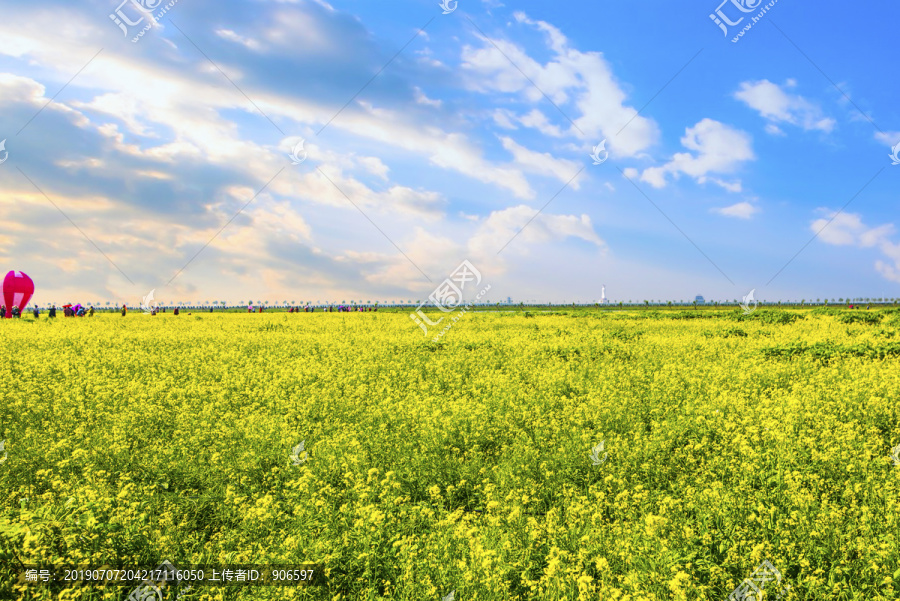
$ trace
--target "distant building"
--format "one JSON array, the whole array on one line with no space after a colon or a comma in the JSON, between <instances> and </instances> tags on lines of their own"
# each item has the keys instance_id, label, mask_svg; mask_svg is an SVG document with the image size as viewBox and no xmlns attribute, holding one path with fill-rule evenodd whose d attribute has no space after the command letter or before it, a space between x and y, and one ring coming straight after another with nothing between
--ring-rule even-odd
<instances>
[{"instance_id":1,"label":"distant building","mask_svg":"<svg viewBox=\"0 0 900 601\"><path fill-rule=\"evenodd\" d=\"M703 296L701 295L697 295L695 298L695 302L696 302L699 304L705 303L705 300Z\"/></svg>"},{"instance_id":2,"label":"distant building","mask_svg":"<svg viewBox=\"0 0 900 601\"><path fill-rule=\"evenodd\" d=\"M607 298L606 299L605 289L605 285L602 285L601 289L601 293L600 304L605 304L609 302Z\"/></svg>"}]
</instances>

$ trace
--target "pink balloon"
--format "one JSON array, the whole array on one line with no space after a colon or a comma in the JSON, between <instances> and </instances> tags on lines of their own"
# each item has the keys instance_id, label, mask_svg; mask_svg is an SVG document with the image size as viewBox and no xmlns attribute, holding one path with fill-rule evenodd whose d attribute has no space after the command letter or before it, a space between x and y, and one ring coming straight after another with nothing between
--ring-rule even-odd
<instances>
[{"instance_id":1,"label":"pink balloon","mask_svg":"<svg viewBox=\"0 0 900 601\"><path fill-rule=\"evenodd\" d=\"M6 307L6 311L4 317L11 318L13 306L18 306L22 314L26 306L34 293L34 284L30 277L24 273L19 271L10 271L6 275L3 281L3 297Z\"/></svg>"}]
</instances>

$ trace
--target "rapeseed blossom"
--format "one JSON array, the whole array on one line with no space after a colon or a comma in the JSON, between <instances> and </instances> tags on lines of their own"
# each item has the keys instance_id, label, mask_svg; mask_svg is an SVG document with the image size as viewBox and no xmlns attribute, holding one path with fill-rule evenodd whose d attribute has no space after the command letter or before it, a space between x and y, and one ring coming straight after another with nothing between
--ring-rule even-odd
<instances>
[{"instance_id":1,"label":"rapeseed blossom","mask_svg":"<svg viewBox=\"0 0 900 601\"><path fill-rule=\"evenodd\" d=\"M0 373L0 458L0 592L19 599L121 599L128 589L83 586L56 589L17 584L17 564L156 564L166 557L176 564L319 564L327 584L322 588L246 587L240 599L436 599L454 589L455 600L598 599L725 599L763 559L779 566L791 598L895 600L900 570L900 469L890 457L900 441L896 399L900 398L897 321L888 315L880 324L843 323L839 316L806 313L793 322L759 311L746 318L725 312L703 319L676 319L639 312L595 313L573 311L566 315L469 314L435 345L401 314L218 314L188 319L114 317L0 324L4 344L26 350ZM222 588L190 590L181 600L233 598Z\"/></svg>"}]
</instances>

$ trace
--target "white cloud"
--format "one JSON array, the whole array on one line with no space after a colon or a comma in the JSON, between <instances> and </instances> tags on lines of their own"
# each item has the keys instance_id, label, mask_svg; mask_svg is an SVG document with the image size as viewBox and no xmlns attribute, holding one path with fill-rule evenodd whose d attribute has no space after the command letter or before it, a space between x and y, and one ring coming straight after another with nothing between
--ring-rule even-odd
<instances>
[{"instance_id":1,"label":"white cloud","mask_svg":"<svg viewBox=\"0 0 900 601\"><path fill-rule=\"evenodd\" d=\"M530 150L518 144L509 137L501 137L502 146L513 155L516 164L521 165L526 170L530 172L551 177L556 179L563 183L572 182L568 185L575 190L581 188L577 178L570 180L579 170L581 166L577 162L569 160L556 158L548 153L541 153Z\"/></svg>"},{"instance_id":2,"label":"white cloud","mask_svg":"<svg viewBox=\"0 0 900 601\"><path fill-rule=\"evenodd\" d=\"M208 81L206 59L169 61L152 53L106 53L100 54L70 86L68 97L48 104L36 125L54 119L73 127L55 140L61 150L79 146L79 154L53 154L55 164L99 189L88 199L68 194L45 175L41 185L100 247L137 281L133 266L147 264L143 257L154 256L153 266L142 267L146 280L174 273L286 164L288 153L297 136L282 140L278 148L258 143L244 133L232 113L247 112L262 120L241 94L223 94L218 71ZM513 164L499 165L485 159L475 136L441 129L443 122L421 120L405 106L393 112L361 103L348 108L330 127L381 143L382 157L358 156L351 142L349 151L327 152L314 143L305 148L350 199L402 244L394 229L408 232L408 222L421 217L433 221L444 216L445 200L439 193L394 181L386 163L392 150L423 157L422 166L436 165L508 190L521 199L535 196L520 168ZM204 251L202 264L214 280L224 273L233 273L235 282L247 283L250 277L240 271L280 263L266 252L268 242L303 243L313 255L322 251L309 247L315 226L300 215L304 204L328 205L335 215L356 211L328 180L308 168L312 161L301 167L291 168L270 182L264 193ZM58 270L58 258L71 257L73 273L79 273L88 288L101 290L120 277L92 247L84 247L79 233L67 225L59 228L42 227L12 241L2 239L9 252L20 252L28 235L44 241L48 263ZM249 78L239 86L267 115L280 124L299 123L286 130L309 139L335 108L312 97L285 92L263 79ZM0 73L0 96L20 108L26 120L49 101L44 86L27 77ZM57 56L73 56L67 42L58 37L45 43L25 44L30 64L66 72L68 78L84 66L84 58L77 65L57 64ZM143 180L175 182L177 187L160 188L166 200L178 209L146 209L130 190ZM327 256L333 261L348 256L347 246L382 236L361 219L363 236L333 236ZM191 206L177 192L185 186L209 186L211 196ZM255 73L250 64L219 64L234 78ZM190 278L181 275L172 285L186 291L204 277L195 270ZM386 183L373 188L354 177L365 170ZM28 204L14 191L4 196L32 209L47 201L36 196ZM328 270L308 275L327 289L334 281ZM540 155L522 148L520 156L526 163ZM385 265L393 265L393 250L378 259ZM59 215L30 211L49 223ZM189 215L171 225L174 210ZM226 184L208 183L227 172ZM219 38L241 42L222 29ZM0 33L7 33L12 25L0 23ZM98 273L92 280L84 274L92 269ZM423 278L418 272L410 272L408 279ZM101 35L89 26L82 33ZM27 39L44 38L41 30ZM27 220L18 212L13 219ZM398 288L404 281L388 283Z\"/></svg>"},{"instance_id":3,"label":"white cloud","mask_svg":"<svg viewBox=\"0 0 900 601\"><path fill-rule=\"evenodd\" d=\"M418 86L414 87L415 98L416 102L420 104L437 108L440 108L443 104L441 100L436 100L428 98L425 94Z\"/></svg>"},{"instance_id":4,"label":"white cloud","mask_svg":"<svg viewBox=\"0 0 900 601\"><path fill-rule=\"evenodd\" d=\"M54 150L46 158L39 185L137 282L172 275L252 198L249 206L172 285L186 291L223 286L239 289L257 285L252 274L260 273L266 287L253 295L290 287L322 290L323 297L340 284L326 260L346 265L355 282L368 277L372 288L417 285L424 279L316 169L317 165L437 282L465 255L467 242L493 253L537 212L521 205L501 212L509 197L534 198L527 176L535 173L563 180L588 161L589 147L628 121L636 111L603 54L574 51L556 28L520 15L520 22L546 34L549 48L534 65L542 87L587 134L586 140L525 81L512 99L495 93L471 103L443 87L454 80L403 76L423 67L412 55L399 58L389 90L381 77L329 125L328 141L307 145L311 160L300 166L288 165L289 136L310 140L365 78L383 64L371 45L356 45L314 16L279 20L282 12L329 5L282 0L277 10L223 15L210 30L202 20L191 24L198 35L206 35L210 55L268 117L286 132L278 142L270 142L276 131L191 45L154 36L149 52L134 52L128 41L99 55L41 115L22 143L51 128ZM91 16L62 19L43 8L50 15L25 37L18 31L33 20L16 16L0 26L0 33L14 32L27 43L0 48L9 64L56 90L83 66L93 52L84 55L84 41L117 34L112 24ZM36 211L47 199L10 190L0 201L13 221L39 217L51 225L27 231L51 250L35 260L67 266L85 282L80 290L114 288L118 275L66 222L56 229L53 212ZM570 249L553 241L574 237L591 258L605 246L586 215L541 215L500 256ZM31 109L23 120L6 111L9 121L21 124L49 100L42 85L22 76L9 95L0 84L0 96ZM658 134L654 121L639 116L609 148L623 156L652 144ZM487 153L483 131L467 119L490 114L498 105L496 122L515 132L502 144L513 160ZM466 205L449 205L441 195L425 188L436 165L450 171ZM291 86L284 69L314 63L343 77L310 79ZM411 226L418 218L442 219L446 210L452 218L438 222L440 235L429 236ZM469 183L494 185L499 193L470 194ZM12 257L27 252L27 243L12 243L2 238ZM66 190L59 181L66 178L91 194ZM345 24L359 20L344 12L334 16ZM554 157L562 147L574 158L574 162ZM56 135L58 126L73 125L66 135ZM20 198L27 200L27 212L15 209ZM740 185L711 176L720 186ZM435 100L411 84L420 83ZM260 62L262 50L274 61ZM254 195L278 172L262 194ZM147 203L147 189L158 195ZM187 187L202 194L182 194Z\"/></svg>"},{"instance_id":5,"label":"white cloud","mask_svg":"<svg viewBox=\"0 0 900 601\"><path fill-rule=\"evenodd\" d=\"M574 122L575 126L568 125L566 117L559 116L566 130L551 125L545 116L533 110L517 120L554 137L565 135L595 141L608 138L611 155L636 156L658 140L659 132L656 123L644 116L636 116L637 110L626 103L627 96L614 75L610 64L600 52L582 52L569 46L567 38L555 27L543 21L530 20L524 13L516 12L516 21L531 26L545 34L548 46L554 56L542 65L516 44L502 39L485 40L481 48L463 46L462 65L468 87L475 91L521 94L529 104L544 101L544 93Z\"/></svg>"},{"instance_id":6,"label":"white cloud","mask_svg":"<svg viewBox=\"0 0 900 601\"><path fill-rule=\"evenodd\" d=\"M887 144L889 147L889 151L887 155L893 165L898 160L894 157L900 157L900 132L877 132L875 135L877 141Z\"/></svg>"},{"instance_id":7,"label":"white cloud","mask_svg":"<svg viewBox=\"0 0 900 601\"><path fill-rule=\"evenodd\" d=\"M499 126L505 129L514 130L519 128L513 122L515 115L510 111L503 109L496 109L492 115L494 122Z\"/></svg>"},{"instance_id":8,"label":"white cloud","mask_svg":"<svg viewBox=\"0 0 900 601\"><path fill-rule=\"evenodd\" d=\"M898 143L900 143L900 131L892 131L888 132L875 132L875 139L888 145L892 147Z\"/></svg>"},{"instance_id":9,"label":"white cloud","mask_svg":"<svg viewBox=\"0 0 900 601\"><path fill-rule=\"evenodd\" d=\"M837 214L833 213L827 218L820 218L811 224L812 231L818 234L818 238L824 242L834 245L856 245L861 235L868 229L863 224L858 214L842 213Z\"/></svg>"},{"instance_id":10,"label":"white cloud","mask_svg":"<svg viewBox=\"0 0 900 601\"><path fill-rule=\"evenodd\" d=\"M711 209L712 212L728 217L733 217L743 219L749 219L760 210L750 202L744 201L725 207Z\"/></svg>"},{"instance_id":11,"label":"white cloud","mask_svg":"<svg viewBox=\"0 0 900 601\"><path fill-rule=\"evenodd\" d=\"M224 39L240 44L253 51L258 51L262 49L262 44L255 39L242 36L231 30L227 29L218 29L215 33Z\"/></svg>"},{"instance_id":12,"label":"white cloud","mask_svg":"<svg viewBox=\"0 0 900 601\"><path fill-rule=\"evenodd\" d=\"M313 1L329 10L330 12L334 12L335 10L332 5L324 0L313 0Z\"/></svg>"},{"instance_id":13,"label":"white cloud","mask_svg":"<svg viewBox=\"0 0 900 601\"><path fill-rule=\"evenodd\" d=\"M292 7L288 7L275 10L269 20L270 25L263 30L260 36L268 42L272 47L294 53L313 53L318 56L334 55L341 51L341 41L333 27L334 21L321 19L311 11L297 10ZM332 13L334 9L323 3L329 9Z\"/></svg>"},{"instance_id":14,"label":"white cloud","mask_svg":"<svg viewBox=\"0 0 900 601\"><path fill-rule=\"evenodd\" d=\"M318 170L292 175L286 175L273 181L267 190L291 198L299 198L306 202L353 210L354 205L367 215L372 211L393 215L423 218L433 222L442 217L446 201L441 194L431 191L411 188L396 184L391 185L379 190L373 189L344 171L339 163L325 163L323 176Z\"/></svg>"},{"instance_id":15,"label":"white cloud","mask_svg":"<svg viewBox=\"0 0 900 601\"><path fill-rule=\"evenodd\" d=\"M0 87L4 92L4 97L7 102L28 102L32 103L37 102L43 99L45 90L44 86L30 78L16 75L9 73L2 73L0 76Z\"/></svg>"},{"instance_id":16,"label":"white cloud","mask_svg":"<svg viewBox=\"0 0 900 601\"><path fill-rule=\"evenodd\" d=\"M516 21L534 26L538 29L546 34L551 48L560 55L567 51L568 41L559 29L543 21L536 21L529 19L525 13L521 11L517 11L513 14Z\"/></svg>"},{"instance_id":17,"label":"white cloud","mask_svg":"<svg viewBox=\"0 0 900 601\"><path fill-rule=\"evenodd\" d=\"M765 131L776 135L783 134L782 130L774 124L779 123L787 123L800 127L805 130L818 130L827 133L832 131L836 123L834 119L824 117L820 108L808 100L799 95L788 94L778 85L767 80L761 80L753 82L743 82L734 96L758 112L765 119L769 122ZM797 83L790 79L785 87L794 87Z\"/></svg>"},{"instance_id":18,"label":"white cloud","mask_svg":"<svg viewBox=\"0 0 900 601\"><path fill-rule=\"evenodd\" d=\"M719 178L711 177L707 180L712 182L730 192L737 193L742 191L742 185L739 180L732 182L728 182Z\"/></svg>"},{"instance_id":19,"label":"white cloud","mask_svg":"<svg viewBox=\"0 0 900 601\"><path fill-rule=\"evenodd\" d=\"M503 267L503 257L509 254L527 254L528 247L552 241L557 241L572 237L581 239L594 244L604 253L607 248L606 243L595 234L590 217L586 215L557 215L542 213L526 205L520 205L492 212L482 223L475 235L468 240L468 249L471 256L478 258L481 264L490 265L501 271ZM504 249L502 254L498 255L499 249Z\"/></svg>"},{"instance_id":20,"label":"white cloud","mask_svg":"<svg viewBox=\"0 0 900 601\"><path fill-rule=\"evenodd\" d=\"M532 111L518 119L522 125L536 129L545 135L553 137L560 138L564 136L564 132L558 126L551 124L545 115L537 109L533 109Z\"/></svg>"},{"instance_id":21,"label":"white cloud","mask_svg":"<svg viewBox=\"0 0 900 601\"><path fill-rule=\"evenodd\" d=\"M418 57L418 61L429 68L440 69L446 69L445 65L441 61L434 58L434 53L429 46L421 49L414 51L414 55Z\"/></svg>"},{"instance_id":22,"label":"white cloud","mask_svg":"<svg viewBox=\"0 0 900 601\"><path fill-rule=\"evenodd\" d=\"M483 182L493 184L507 189L519 198L526 199L534 198L535 193L519 169L509 166L493 166L482 158L477 150L467 144L462 134L447 134L443 141L436 144L431 150L430 160L434 165L455 170L463 174Z\"/></svg>"},{"instance_id":23,"label":"white cloud","mask_svg":"<svg viewBox=\"0 0 900 601\"><path fill-rule=\"evenodd\" d=\"M461 133L448 133L432 125L424 127L409 120L403 111L392 111L385 109L377 109L361 101L362 106L368 110L364 113L346 111L332 126L341 128L351 133L362 136L427 157L433 165L455 171L473 179L507 189L517 197L523 199L534 199L535 193L520 170L511 165L497 165L485 159L480 148L470 142L469 137Z\"/></svg>"},{"instance_id":24,"label":"white cloud","mask_svg":"<svg viewBox=\"0 0 900 601\"><path fill-rule=\"evenodd\" d=\"M272 155L261 151L251 138L242 137L230 111L256 111L248 109L243 94L222 94L218 85L197 85L207 81L221 81L221 74L200 58L191 69L182 62L104 53L73 84L84 90L99 90L82 102L72 101L68 104L87 113L100 113L117 122L97 125L115 144L115 150L143 158L148 156L173 163L204 160L220 165L231 165L244 174L257 177L270 170ZM434 119L424 122L406 108L392 111L359 101L348 107L329 127L382 144L387 149L419 154L433 165L506 190L519 199L534 199L535 193L517 164L496 164L485 157L476 137L467 132L457 133ZM214 30L219 38L255 48L264 40L266 52L289 52L288 56L303 55L309 43L327 60L344 62L346 54L339 44L341 29L315 14L293 6L279 6L258 28L239 33L225 27ZM607 91L624 100L602 56L568 49L566 39L555 28L542 22L523 21L546 33L554 49L567 51L546 65L530 62L545 74L541 81L559 102L566 100L571 92L582 106L588 97L606 98ZM269 118L301 123L307 140L334 108L316 96L284 92L256 76L256 63L243 60L243 54L219 64ZM494 113L499 126L516 127L516 120L554 138L573 130L551 122L543 113L530 107L518 117L511 111ZM30 39L41 33L38 27L18 45L26 49L31 60L50 65L63 50L50 45L38 46ZM611 123L603 127L621 126L635 111L617 101L610 105L602 104L598 113L612 112L621 123ZM438 108L441 101L429 98L422 91L410 86L417 104ZM146 140L135 141L127 132L145 138L170 136L164 145L147 147ZM590 74L592 85L582 80L593 64L602 64L605 75ZM81 19L71 23L87 25L81 37L98 34L98 28ZM608 144L612 153L628 151L628 140ZM641 131L647 124L640 117L626 131ZM292 37L299 30L307 37L299 49ZM72 110L59 101L47 109ZM569 59L582 61L580 69L566 64ZM513 68L501 55L503 71ZM650 137L637 145L642 148L651 141ZM0 26L0 33L9 33L9 27ZM482 74L493 80L493 73ZM492 45L489 52L498 55Z\"/></svg>"},{"instance_id":25,"label":"white cloud","mask_svg":"<svg viewBox=\"0 0 900 601\"><path fill-rule=\"evenodd\" d=\"M370 266L369 274L365 278L374 285L389 282L393 285L408 291L420 300L426 298L443 278L449 275L451 270L461 262L464 252L459 242L449 236L437 235L417 226L413 230L412 238L402 243L404 255L396 253L347 253L347 257L355 262L362 262ZM420 269L431 278L430 282L421 275ZM484 273L481 264L475 267ZM404 293L403 298L408 298Z\"/></svg>"},{"instance_id":26,"label":"white cloud","mask_svg":"<svg viewBox=\"0 0 900 601\"><path fill-rule=\"evenodd\" d=\"M85 103L71 105L100 112L123 121L133 134L150 135L154 126L178 132L169 151L189 152L192 158L199 155L220 164L240 164L246 173L256 175L272 170L260 158L259 146L241 140L234 122L225 116L227 111L248 110L242 94L221 94L216 86L197 86L197 75L179 63L168 68L166 63L149 61L141 63L102 54L95 62L90 77L87 72L77 80L84 85L101 89L129 89L129 99L121 98L122 92L102 94ZM522 172L514 165L497 165L487 159L471 135L444 130L432 120L422 123L408 109L388 110L360 100L344 112L328 126L382 144L385 148L410 152L426 157L433 165L509 191L518 199L533 199L535 194ZM263 112L273 119L281 118L302 123L307 127L317 123L324 126L323 115L333 114L333 108L316 100L266 87L265 82L250 85L240 80L241 73L250 68L239 64L220 64ZM318 51L328 57L335 51L339 32L332 25L324 26L314 16L294 10L279 10L270 20L273 24L266 32L278 32L274 37L266 36L267 42L275 46L288 44L286 26L293 23L300 31L315 30L318 37L332 35ZM438 102L421 94L418 102ZM198 64L207 70L208 62L198 59ZM210 78L219 79L222 75L215 71ZM290 47L292 56L301 49ZM305 137L311 139L314 128Z\"/></svg>"},{"instance_id":27,"label":"white cloud","mask_svg":"<svg viewBox=\"0 0 900 601\"><path fill-rule=\"evenodd\" d=\"M515 130L519 129L519 125L534 129L543 134L555 138L562 138L567 136L570 132L564 132L559 126L552 123L543 112L536 108L523 115L518 115L507 109L496 109L492 115L494 122L499 126L505 129ZM571 149L583 150L570 143L565 146Z\"/></svg>"},{"instance_id":28,"label":"white cloud","mask_svg":"<svg viewBox=\"0 0 900 601\"><path fill-rule=\"evenodd\" d=\"M360 157L358 160L362 167L366 169L369 172L377 176L386 181L388 180L388 176L389 168L377 157Z\"/></svg>"},{"instance_id":29,"label":"white cloud","mask_svg":"<svg viewBox=\"0 0 900 601\"><path fill-rule=\"evenodd\" d=\"M740 181L727 182L715 177L709 177L713 173L729 173L735 171L743 162L755 159L749 135L712 119L705 118L693 127L686 130L686 135L681 138L682 145L695 153L676 153L671 161L660 167L647 168L641 175L641 180L656 188L665 187L667 174L672 174L677 179L682 173L691 176L699 183L712 182L732 192L741 191Z\"/></svg>"},{"instance_id":30,"label":"white cloud","mask_svg":"<svg viewBox=\"0 0 900 601\"><path fill-rule=\"evenodd\" d=\"M830 212L820 209L827 215L812 222L810 228L817 235L818 239L828 244L846 246L856 246L862 248L869 248L876 247L889 259L890 263L880 259L875 261L875 268L885 279L900 283L900 245L891 241L890 237L894 235L896 230L893 224L883 224L879 226L870 228L864 224L859 214L840 213Z\"/></svg>"}]
</instances>

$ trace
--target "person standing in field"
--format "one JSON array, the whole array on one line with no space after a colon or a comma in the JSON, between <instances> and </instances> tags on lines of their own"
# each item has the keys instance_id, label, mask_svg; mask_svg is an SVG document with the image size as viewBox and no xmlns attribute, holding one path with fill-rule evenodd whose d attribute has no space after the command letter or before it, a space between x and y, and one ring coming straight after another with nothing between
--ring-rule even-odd
<instances>
[{"instance_id":1,"label":"person standing in field","mask_svg":"<svg viewBox=\"0 0 900 601\"><path fill-rule=\"evenodd\" d=\"M36 306L33 310L33 315L36 320L39 316L39 310Z\"/></svg>"},{"instance_id":2,"label":"person standing in field","mask_svg":"<svg viewBox=\"0 0 900 601\"><path fill-rule=\"evenodd\" d=\"M57 317L56 316L56 308L54 303L49 310L48 317L53 318Z\"/></svg>"},{"instance_id":3,"label":"person standing in field","mask_svg":"<svg viewBox=\"0 0 900 601\"><path fill-rule=\"evenodd\" d=\"M121 316L126 316L127 308L125 304L123 303L121 311Z\"/></svg>"}]
</instances>

